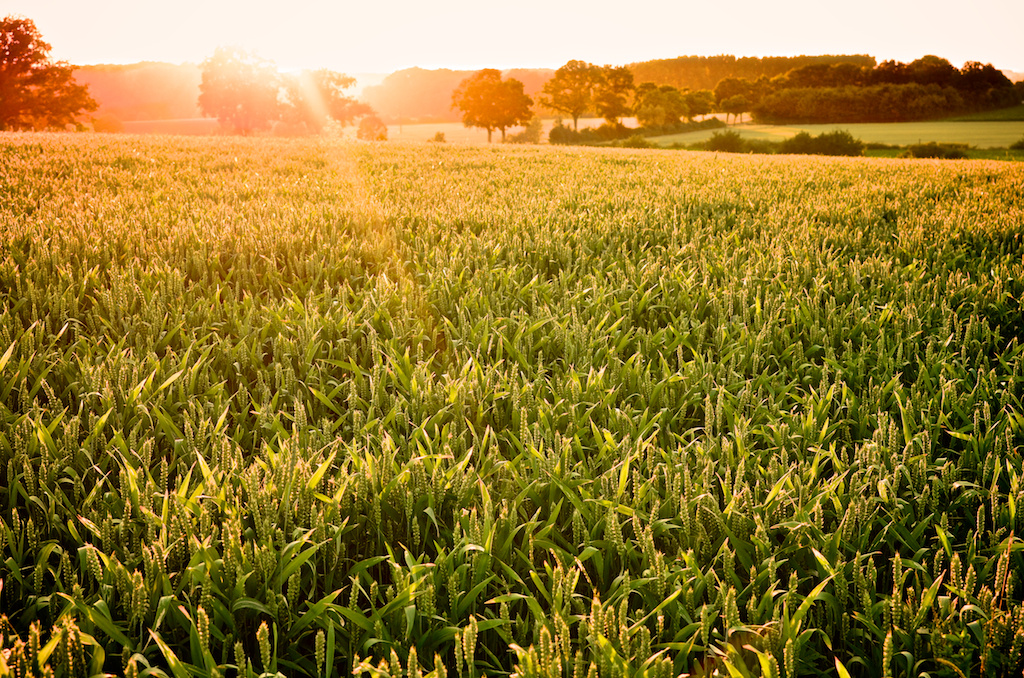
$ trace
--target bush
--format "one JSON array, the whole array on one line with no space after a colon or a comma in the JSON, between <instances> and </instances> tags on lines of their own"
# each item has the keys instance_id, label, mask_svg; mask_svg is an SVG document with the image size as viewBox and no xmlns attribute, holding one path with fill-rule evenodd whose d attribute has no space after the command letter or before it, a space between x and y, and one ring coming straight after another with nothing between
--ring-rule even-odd
<instances>
[{"instance_id":1,"label":"bush","mask_svg":"<svg viewBox=\"0 0 1024 678\"><path fill-rule=\"evenodd\" d=\"M443 131L438 131L430 140L430 142L439 143L445 143L446 141L445 135Z\"/></svg>"},{"instance_id":2,"label":"bush","mask_svg":"<svg viewBox=\"0 0 1024 678\"><path fill-rule=\"evenodd\" d=\"M782 142L779 147L780 153L795 154L806 154L844 156L859 156L863 154L864 144L846 131L836 131L823 133L815 137L806 132L801 132L793 137Z\"/></svg>"},{"instance_id":3,"label":"bush","mask_svg":"<svg viewBox=\"0 0 1024 678\"><path fill-rule=\"evenodd\" d=\"M570 128L559 121L549 132L549 143L554 144L577 144L582 143L582 137L581 133Z\"/></svg>"},{"instance_id":4,"label":"bush","mask_svg":"<svg viewBox=\"0 0 1024 678\"><path fill-rule=\"evenodd\" d=\"M1024 150L1024 136L1021 139L1011 144L1009 148L1012 150Z\"/></svg>"},{"instance_id":5,"label":"bush","mask_svg":"<svg viewBox=\"0 0 1024 678\"><path fill-rule=\"evenodd\" d=\"M958 144L940 144L936 142L931 142L923 144L917 144L908 146L906 151L899 157L910 158L960 159L968 158L966 151L967 146Z\"/></svg>"},{"instance_id":6,"label":"bush","mask_svg":"<svg viewBox=\"0 0 1024 678\"><path fill-rule=\"evenodd\" d=\"M507 141L511 143L525 143L540 144L543 128L543 121L535 115L526 126L522 132L514 134L508 136Z\"/></svg>"},{"instance_id":7,"label":"bush","mask_svg":"<svg viewBox=\"0 0 1024 678\"><path fill-rule=\"evenodd\" d=\"M712 137L705 142L705 149L709 151L713 151L733 153L739 153L744 151L744 143L742 138L738 132L731 131L715 132Z\"/></svg>"},{"instance_id":8,"label":"bush","mask_svg":"<svg viewBox=\"0 0 1024 678\"><path fill-rule=\"evenodd\" d=\"M614 146L619 147L644 149L657 148L658 146L649 141L643 136L639 134L635 134L625 139L619 140L613 143Z\"/></svg>"},{"instance_id":9,"label":"bush","mask_svg":"<svg viewBox=\"0 0 1024 678\"><path fill-rule=\"evenodd\" d=\"M357 130L357 138L369 141L386 141L388 132L387 127L380 118L370 115L361 120Z\"/></svg>"},{"instance_id":10,"label":"bush","mask_svg":"<svg viewBox=\"0 0 1024 678\"><path fill-rule=\"evenodd\" d=\"M823 133L816 138L817 153L825 155L844 156L858 156L863 155L864 143L851 135L848 131L842 130L837 130L832 132Z\"/></svg>"}]
</instances>

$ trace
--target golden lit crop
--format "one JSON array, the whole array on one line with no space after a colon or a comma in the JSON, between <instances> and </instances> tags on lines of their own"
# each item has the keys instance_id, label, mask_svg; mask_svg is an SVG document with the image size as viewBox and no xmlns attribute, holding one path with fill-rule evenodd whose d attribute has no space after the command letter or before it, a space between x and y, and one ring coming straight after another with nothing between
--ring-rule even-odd
<instances>
[{"instance_id":1,"label":"golden lit crop","mask_svg":"<svg viewBox=\"0 0 1024 678\"><path fill-rule=\"evenodd\" d=\"M349 675L472 678L487 675L669 678L681 675L1020 675L1024 639L1021 450L1024 443L1024 241L1024 169L1016 164L738 156L622 150L362 144L304 140L9 135L0 141L0 673L27 675L45 665L57 675Z\"/></svg>"}]
</instances>

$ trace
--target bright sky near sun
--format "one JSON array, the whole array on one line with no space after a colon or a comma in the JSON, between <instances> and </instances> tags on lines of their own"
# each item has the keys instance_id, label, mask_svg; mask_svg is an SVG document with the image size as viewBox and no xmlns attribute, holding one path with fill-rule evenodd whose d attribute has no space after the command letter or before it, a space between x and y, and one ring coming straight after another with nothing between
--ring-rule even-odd
<instances>
[{"instance_id":1,"label":"bright sky near sun","mask_svg":"<svg viewBox=\"0 0 1024 678\"><path fill-rule=\"evenodd\" d=\"M77 65L147 61L200 62L224 44L253 51L284 69L323 67L350 73L386 73L406 67L469 69L488 67L558 67L571 58L612 65L684 55L786 56L800 54L869 54L881 60L909 61L931 53L945 58L959 68L967 60L981 61L1005 70L1024 71L1024 0L863 0L841 4L827 0L654 0L567 2L528 0L501 3L464 0L382 0L378 2L333 0L0 0L0 16L21 15L33 19L46 40L53 45L52 57Z\"/></svg>"}]
</instances>

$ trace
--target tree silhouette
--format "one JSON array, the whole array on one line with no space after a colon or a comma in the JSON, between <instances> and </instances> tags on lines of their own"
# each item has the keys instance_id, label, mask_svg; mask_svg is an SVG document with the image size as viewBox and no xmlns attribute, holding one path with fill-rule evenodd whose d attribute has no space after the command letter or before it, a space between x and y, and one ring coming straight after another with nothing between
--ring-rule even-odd
<instances>
[{"instance_id":1,"label":"tree silhouette","mask_svg":"<svg viewBox=\"0 0 1024 678\"><path fill-rule=\"evenodd\" d=\"M324 69L305 71L284 78L284 99L281 116L287 123L305 126L309 132L321 132L331 119L345 125L351 123L355 118L372 113L372 108L345 95L344 91L355 84L355 79L344 74Z\"/></svg>"},{"instance_id":2,"label":"tree silhouette","mask_svg":"<svg viewBox=\"0 0 1024 678\"><path fill-rule=\"evenodd\" d=\"M246 134L269 127L272 120L276 119L280 112L278 93L280 85L279 77L273 65L252 54L233 48L217 48L213 56L202 63L202 78L198 103L204 114L218 118L223 126L228 127L239 133Z\"/></svg>"},{"instance_id":3,"label":"tree silhouette","mask_svg":"<svg viewBox=\"0 0 1024 678\"><path fill-rule=\"evenodd\" d=\"M0 21L0 129L22 130L61 127L73 122L83 112L96 110L97 104L89 95L86 87L76 84L73 78L71 66L64 62L52 62L49 56L51 45L45 42L32 20L8 16Z\"/></svg>"},{"instance_id":4,"label":"tree silhouette","mask_svg":"<svg viewBox=\"0 0 1024 678\"><path fill-rule=\"evenodd\" d=\"M578 130L578 119L593 105L593 89L600 79L600 68L583 61L571 60L557 70L552 78L544 85L540 101L543 106L552 110L565 113L573 118L574 130Z\"/></svg>"},{"instance_id":5,"label":"tree silhouette","mask_svg":"<svg viewBox=\"0 0 1024 678\"><path fill-rule=\"evenodd\" d=\"M631 111L627 100L628 94L634 90L634 80L632 72L625 66L606 66L598 70L599 76L596 80L593 92L594 105L597 111L609 124L616 125L621 117L628 115Z\"/></svg>"},{"instance_id":6,"label":"tree silhouette","mask_svg":"<svg viewBox=\"0 0 1024 678\"><path fill-rule=\"evenodd\" d=\"M527 124L533 116L531 108L533 102L524 92L524 83L512 78L503 81L500 71L493 69L483 69L462 81L452 96L452 106L462 112L463 123L468 127L480 127L487 130L489 143L494 129L500 130L504 142L506 128Z\"/></svg>"},{"instance_id":7,"label":"tree silhouette","mask_svg":"<svg viewBox=\"0 0 1024 678\"><path fill-rule=\"evenodd\" d=\"M687 92L683 96L687 105L687 118L692 121L694 117L705 115L711 113L715 104L714 94L709 90L705 89Z\"/></svg>"}]
</instances>

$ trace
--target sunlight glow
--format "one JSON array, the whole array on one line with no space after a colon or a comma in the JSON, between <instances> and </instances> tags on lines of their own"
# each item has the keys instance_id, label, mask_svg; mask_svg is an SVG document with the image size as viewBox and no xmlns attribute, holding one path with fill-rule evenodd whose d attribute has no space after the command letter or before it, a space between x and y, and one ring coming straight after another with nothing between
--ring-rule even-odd
<instances>
[{"instance_id":1,"label":"sunlight glow","mask_svg":"<svg viewBox=\"0 0 1024 678\"><path fill-rule=\"evenodd\" d=\"M394 0L381 4L298 0L288 4L275 0L181 0L175 3L107 0L100 5L63 0L0 0L0 16L17 13L33 19L54 48L54 57L76 64L131 63L140 61L201 62L218 46L232 45L255 52L283 68L329 68L349 73L385 73L408 67L470 69L485 67L555 68L571 59L617 64L684 55L790 56L800 54L870 54L880 59L910 61L926 54L938 54L958 67L968 60L989 62L1001 69L1024 71L1024 50L1020 50L1019 27L1024 24L1024 3L1017 0L979 0L969 8L952 0L935 0L924 13L916 0L865 0L857 5L788 0L773 4L748 0L734 0L727 7L694 0L666 3L660 0L640 0L627 6L605 0L582 4L549 3L544 0L525 0L514 5L478 3L460 0L426 3L410 0Z\"/></svg>"}]
</instances>

